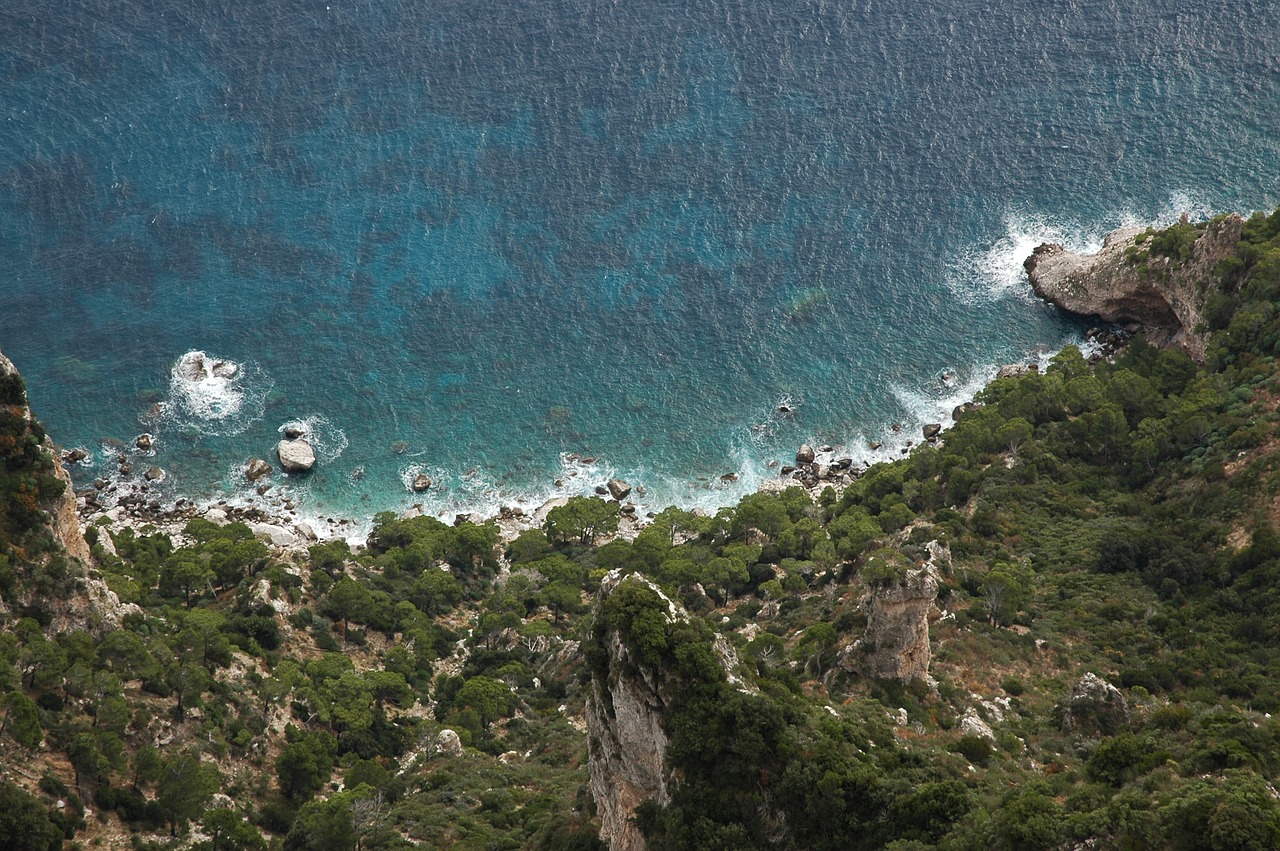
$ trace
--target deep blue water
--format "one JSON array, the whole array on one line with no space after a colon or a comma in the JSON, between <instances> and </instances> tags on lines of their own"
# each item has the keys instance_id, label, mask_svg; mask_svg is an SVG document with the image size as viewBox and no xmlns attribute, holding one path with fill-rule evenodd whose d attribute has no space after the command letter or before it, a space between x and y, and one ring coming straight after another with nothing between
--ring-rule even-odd
<instances>
[{"instance_id":1,"label":"deep blue water","mask_svg":"<svg viewBox=\"0 0 1280 851\"><path fill-rule=\"evenodd\" d=\"M1119 224L1274 206L1280 197L1280 19L1266 2L1158 3L925 0L909 4L858 2L341 2L8 0L0 17L0 346L27 375L34 407L59 442L98 453L81 480L109 471L100 440L154 432L169 494L206 497L239 486L238 464L269 452L286 420L308 418L322 449L318 471L294 487L314 509L358 514L415 503L402 478L421 467L440 482L426 501L441 511L549 496L570 452L602 458L559 490L574 493L614 473L649 487L653 503L723 504L754 485L803 440L841 444L859 457L894 424L936 420L1001 364L1075 340L1083 327L1035 301L1019 262L1044 237L1086 248ZM170 381L174 364L195 350L242 364L238 379L185 388Z\"/></svg>"}]
</instances>

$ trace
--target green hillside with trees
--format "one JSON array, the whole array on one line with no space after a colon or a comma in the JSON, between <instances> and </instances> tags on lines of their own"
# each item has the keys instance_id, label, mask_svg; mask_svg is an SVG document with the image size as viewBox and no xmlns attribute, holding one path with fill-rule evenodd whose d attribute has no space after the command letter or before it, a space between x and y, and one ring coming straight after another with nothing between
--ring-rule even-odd
<instances>
[{"instance_id":1,"label":"green hillside with trees","mask_svg":"<svg viewBox=\"0 0 1280 851\"><path fill-rule=\"evenodd\" d=\"M85 578L50 549L33 512L55 495L33 425L20 424L21 384L0 384L0 596L6 603L0 643L0 829L20 849L79 847L585 849L602 847L586 772L589 750L582 709L607 628L682 685L666 719L668 765L680 779L668 804L645 803L636 815L652 849L1272 849L1280 840L1280 495L1280 213L1249 218L1236 256L1218 267L1208 289L1206 364L1136 337L1110 358L1089 358L1070 345L1044 371L993 381L937 441L867 471L842 493L795 488L754 494L710 517L669 507L629 541L617 538L618 504L584 497L550 511L545 524L504 543L495 525L378 515L366 549L330 541L293 554L273 551L241 524L192 520L178 537L149 530L87 531L95 561ZM898 584L928 561L938 572L929 678L900 683L858 673L869 642L865 595ZM54 630L50 602L86 578L102 581L134 609L105 634ZM665 601L638 584L608 598L593 616L594 594L609 571L644 573L692 615L676 627L657 616ZM1177 262L1185 224L1142 241ZM713 645L721 635L742 661L730 682ZM1089 674L1102 691L1081 695Z\"/></svg>"}]
</instances>

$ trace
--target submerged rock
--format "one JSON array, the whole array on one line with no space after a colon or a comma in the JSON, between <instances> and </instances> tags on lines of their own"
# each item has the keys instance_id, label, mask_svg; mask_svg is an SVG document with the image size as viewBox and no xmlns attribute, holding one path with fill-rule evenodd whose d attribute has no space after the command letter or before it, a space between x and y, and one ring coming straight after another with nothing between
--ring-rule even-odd
<instances>
[{"instance_id":1,"label":"submerged rock","mask_svg":"<svg viewBox=\"0 0 1280 851\"><path fill-rule=\"evenodd\" d=\"M271 473L272 469L271 465L265 460L257 458L253 458L247 464L244 471L246 479L251 482L255 482Z\"/></svg>"},{"instance_id":2,"label":"submerged rock","mask_svg":"<svg viewBox=\"0 0 1280 851\"><path fill-rule=\"evenodd\" d=\"M299 438L291 440L287 439L279 442L277 446L277 454L281 464L286 472L307 472L315 465L316 459L314 448L307 440Z\"/></svg>"}]
</instances>

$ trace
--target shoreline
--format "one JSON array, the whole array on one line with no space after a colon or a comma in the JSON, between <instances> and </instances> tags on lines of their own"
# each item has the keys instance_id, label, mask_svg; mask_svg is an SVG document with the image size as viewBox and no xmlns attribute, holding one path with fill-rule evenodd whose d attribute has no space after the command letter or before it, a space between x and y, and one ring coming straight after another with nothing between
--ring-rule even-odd
<instances>
[{"instance_id":1,"label":"shoreline","mask_svg":"<svg viewBox=\"0 0 1280 851\"><path fill-rule=\"evenodd\" d=\"M180 541L186 523L198 516L216 523L246 522L259 538L280 551L299 551L324 541L345 540L354 550L365 546L376 510L360 518L307 506L308 497L289 485L293 477L287 474L264 488L245 478L239 492L202 499L163 494L164 473L151 480L154 468L140 475L132 465L156 456L149 444L129 446L116 441L103 445L103 456L115 458L117 472L94 479L95 487L76 490L76 505L81 527L153 529ZM852 446L862 435L840 446L802 444L793 462L767 461L753 488L733 487L745 477L741 470L723 474L719 482L699 480L707 491L719 489L730 496L716 507L730 507L751 492L777 492L793 486L804 487L814 499L829 486L839 494L874 464L899 460L923 445L938 445L960 412L972 405L983 388L998 378L1041 371L1055 352L1037 350L1012 364L978 369L964 385L950 384L954 376L943 373L935 377L944 390L933 402L952 411L932 422L907 425L900 422L883 427L880 440L864 440L861 449ZM539 494L500 499L487 510L432 511L426 498L393 512L400 517L433 516L445 523L495 523L505 544L527 529L540 527L549 511L578 494L612 499L605 482L616 478L599 458L583 458L575 453L562 456L565 472ZM642 483L631 483L628 493L616 501L621 511L618 538L631 539L671 501L659 505ZM1078 344L1092 360L1110 356L1125 344L1122 336L1109 329L1091 328ZM58 449L59 458L68 469L89 470L92 453L82 448ZM694 513L711 514L704 506L694 506ZM245 464L236 467L242 478Z\"/></svg>"}]
</instances>

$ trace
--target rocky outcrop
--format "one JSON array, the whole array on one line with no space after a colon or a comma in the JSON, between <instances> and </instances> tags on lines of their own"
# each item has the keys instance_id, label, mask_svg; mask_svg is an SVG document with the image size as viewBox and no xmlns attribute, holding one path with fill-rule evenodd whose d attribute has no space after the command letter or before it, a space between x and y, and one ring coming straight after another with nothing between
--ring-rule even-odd
<instances>
[{"instance_id":1,"label":"rocky outcrop","mask_svg":"<svg viewBox=\"0 0 1280 851\"><path fill-rule=\"evenodd\" d=\"M1126 728L1130 720L1130 710L1124 695L1112 684L1090 672L1085 674L1074 688L1061 710L1063 730L1089 736L1112 736Z\"/></svg>"},{"instance_id":2,"label":"rocky outcrop","mask_svg":"<svg viewBox=\"0 0 1280 851\"><path fill-rule=\"evenodd\" d=\"M1178 261L1151 253L1136 239L1146 228L1123 228L1109 233L1100 252L1092 255L1079 255L1058 244L1042 243L1024 263L1036 294L1069 312L1133 326L1146 334L1152 342L1180 346L1197 361L1204 362L1206 337L1201 329L1202 313L1209 290L1204 284L1220 261L1234 255L1244 221L1236 214L1209 221L1192 246L1190 258Z\"/></svg>"},{"instance_id":3,"label":"rocky outcrop","mask_svg":"<svg viewBox=\"0 0 1280 851\"><path fill-rule=\"evenodd\" d=\"M277 454L283 469L287 472L292 473L309 471L314 466L316 459L315 451L311 444L303 438L281 440L277 446Z\"/></svg>"},{"instance_id":4,"label":"rocky outcrop","mask_svg":"<svg viewBox=\"0 0 1280 851\"><path fill-rule=\"evenodd\" d=\"M437 737L434 748L436 754L451 757L461 757L464 753L464 747L457 732L447 728L440 731Z\"/></svg>"},{"instance_id":5,"label":"rocky outcrop","mask_svg":"<svg viewBox=\"0 0 1280 851\"><path fill-rule=\"evenodd\" d=\"M87 564L91 558L89 549L80 529L73 484L51 440L45 435L42 450L52 462L53 473L64 485L63 493L50 504L42 507L48 512L50 531L66 553ZM0 352L0 377L16 375L18 371L14 365L4 354ZM24 404L20 414L29 422L35 421L32 412Z\"/></svg>"},{"instance_id":6,"label":"rocky outcrop","mask_svg":"<svg viewBox=\"0 0 1280 851\"><path fill-rule=\"evenodd\" d=\"M928 617L938 593L938 585L931 565L910 572L899 581L870 589L862 603L868 619L864 638L852 649L844 654L843 665L870 677L900 680L904 682L927 679L931 657Z\"/></svg>"},{"instance_id":7,"label":"rocky outcrop","mask_svg":"<svg viewBox=\"0 0 1280 851\"><path fill-rule=\"evenodd\" d=\"M17 602L27 605L38 602L50 618L49 629L54 635L83 629L97 634L120 628L124 614L140 611L135 604L123 604L104 582L85 572L84 568L92 563L91 552L80 527L73 484L50 438L45 435L41 449L51 463L53 475L64 484L63 493L42 507L46 513L49 532L64 553L81 564L72 566L66 592L52 598L40 597L30 590L20 594ZM12 362L0 352L0 377L18 373ZM21 415L29 422L34 423L34 416L24 404Z\"/></svg>"},{"instance_id":8,"label":"rocky outcrop","mask_svg":"<svg viewBox=\"0 0 1280 851\"><path fill-rule=\"evenodd\" d=\"M245 478L251 482L255 482L264 477L270 475L272 468L268 462L259 458L252 458L247 464L244 471Z\"/></svg>"},{"instance_id":9,"label":"rocky outcrop","mask_svg":"<svg viewBox=\"0 0 1280 851\"><path fill-rule=\"evenodd\" d=\"M646 846L644 837L631 819L637 806L651 798L664 805L669 802L669 778L664 761L669 740L662 723L674 685L663 672L643 664L617 631L609 630L604 634L605 669L594 671L586 707L589 746L589 777L601 824L600 836L612 851L642 851ZM598 617L604 600L626 582L645 582L668 603L668 619L684 617L683 610L664 596L655 584L636 573L622 579L616 570L604 579L595 611Z\"/></svg>"}]
</instances>

